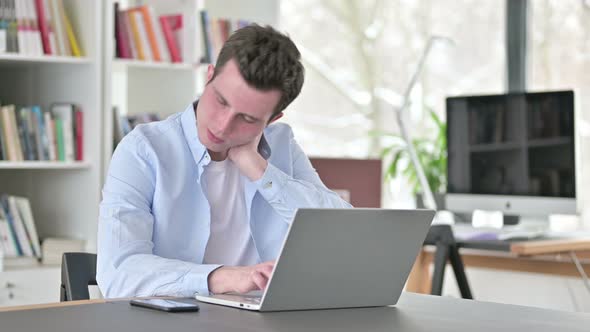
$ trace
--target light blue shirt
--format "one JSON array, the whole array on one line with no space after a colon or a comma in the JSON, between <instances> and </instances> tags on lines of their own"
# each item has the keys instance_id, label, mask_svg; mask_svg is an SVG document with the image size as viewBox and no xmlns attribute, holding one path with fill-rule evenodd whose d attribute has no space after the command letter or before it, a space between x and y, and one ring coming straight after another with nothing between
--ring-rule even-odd
<instances>
[{"instance_id":1,"label":"light blue shirt","mask_svg":"<svg viewBox=\"0 0 590 332\"><path fill-rule=\"evenodd\" d=\"M120 297L168 295L190 297L197 293L208 293L208 275L221 265L202 264L205 250L210 233L210 206L201 188L201 178L204 168L211 161L208 152L198 138L195 112L192 103L185 111L174 115L163 121L138 126L121 141L113 155L104 187L98 226L98 248L97 281L102 294L107 298ZM269 162L262 178L253 182L245 178L244 192L250 229L259 257L264 261L276 259L290 222L298 208L313 207L352 207L336 194L325 187L310 162L294 139L292 131L288 125L277 123L265 128L260 152Z\"/></svg>"}]
</instances>

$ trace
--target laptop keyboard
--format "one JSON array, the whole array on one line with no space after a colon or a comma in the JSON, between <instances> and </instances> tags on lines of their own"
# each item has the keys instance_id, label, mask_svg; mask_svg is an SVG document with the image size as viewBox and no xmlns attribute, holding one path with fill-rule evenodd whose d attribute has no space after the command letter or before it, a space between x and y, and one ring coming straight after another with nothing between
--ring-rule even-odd
<instances>
[{"instance_id":1,"label":"laptop keyboard","mask_svg":"<svg viewBox=\"0 0 590 332\"><path fill-rule=\"evenodd\" d=\"M261 298L259 297L257 297L243 296L243 301L249 303L256 304L260 304L261 300Z\"/></svg>"}]
</instances>

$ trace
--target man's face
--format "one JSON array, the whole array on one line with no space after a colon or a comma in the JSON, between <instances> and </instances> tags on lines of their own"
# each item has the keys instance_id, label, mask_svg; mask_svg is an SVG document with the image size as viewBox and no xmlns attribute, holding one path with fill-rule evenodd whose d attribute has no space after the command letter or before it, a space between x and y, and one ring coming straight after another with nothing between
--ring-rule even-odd
<instances>
[{"instance_id":1,"label":"man's face","mask_svg":"<svg viewBox=\"0 0 590 332\"><path fill-rule=\"evenodd\" d=\"M197 124L199 138L201 142L209 151L223 154L233 147L246 144L252 141L261 133L268 123L272 114L279 102L281 95L279 90L261 91L249 86L240 74L238 66L234 60L229 60L211 82L214 69L210 64L208 71L208 81L197 107ZM273 119L277 120L280 116Z\"/></svg>"}]
</instances>

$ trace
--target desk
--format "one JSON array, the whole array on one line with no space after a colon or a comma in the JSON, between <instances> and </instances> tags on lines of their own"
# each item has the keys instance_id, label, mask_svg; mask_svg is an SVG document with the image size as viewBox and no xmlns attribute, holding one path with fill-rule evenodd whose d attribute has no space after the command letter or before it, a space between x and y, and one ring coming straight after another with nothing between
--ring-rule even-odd
<instances>
[{"instance_id":1,"label":"desk","mask_svg":"<svg viewBox=\"0 0 590 332\"><path fill-rule=\"evenodd\" d=\"M404 293L396 307L279 312L265 313L252 312L231 308L200 303L201 309L199 313L166 313L143 308L132 307L125 301L114 301L102 303L93 302L82 305L73 305L4 312L0 312L0 328L4 331L18 332L53 331L65 332L82 331L92 332L117 331L134 332L161 331L262 331L389 331L450 331L454 332L471 331L587 331L590 324L590 315L578 313L566 312L511 305L475 301L409 293Z\"/></svg>"},{"instance_id":2,"label":"desk","mask_svg":"<svg viewBox=\"0 0 590 332\"><path fill-rule=\"evenodd\" d=\"M590 275L590 239L562 239L558 240L537 240L518 242L494 241L457 241L460 250L461 256L466 267L475 267L524 272L529 272L567 276L580 277L580 272L570 257L568 252L575 252L581 263L586 275ZM425 246L418 257L408 280L406 290L413 292L426 294L430 293L431 285L430 265L434 260L433 247Z\"/></svg>"}]
</instances>

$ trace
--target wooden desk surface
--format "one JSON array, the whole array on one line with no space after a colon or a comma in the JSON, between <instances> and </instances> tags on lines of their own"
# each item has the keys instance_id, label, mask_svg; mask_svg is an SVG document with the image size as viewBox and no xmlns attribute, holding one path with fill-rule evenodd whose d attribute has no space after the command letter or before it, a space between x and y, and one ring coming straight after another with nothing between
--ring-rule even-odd
<instances>
[{"instance_id":1,"label":"wooden desk surface","mask_svg":"<svg viewBox=\"0 0 590 332\"><path fill-rule=\"evenodd\" d=\"M582 239L570 239L548 240L530 241L516 242L511 245L511 252L518 255L537 255L548 254L563 253L572 251L576 252L581 251L590 251L590 238L586 238Z\"/></svg>"},{"instance_id":2,"label":"wooden desk surface","mask_svg":"<svg viewBox=\"0 0 590 332\"><path fill-rule=\"evenodd\" d=\"M574 239L546 240L515 242L510 245L510 251L485 250L461 248L460 253L466 268L472 267L521 272L526 272L576 277L580 277L580 273L569 256L569 252L575 252L581 262L586 274L590 276L590 238L586 239ZM434 259L434 247L424 246L418 257L408 279L407 290L413 292L429 294L431 289L431 279L430 266Z\"/></svg>"}]
</instances>

